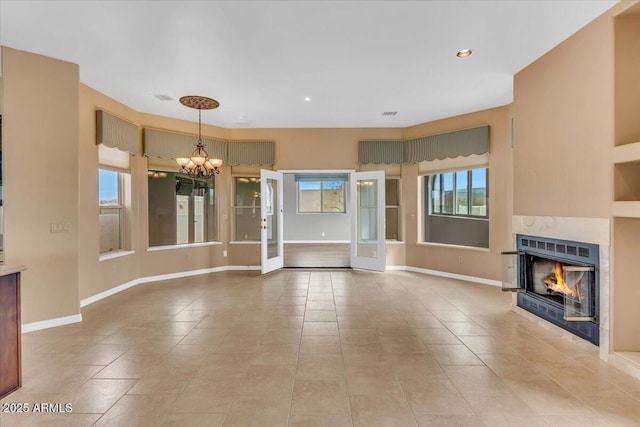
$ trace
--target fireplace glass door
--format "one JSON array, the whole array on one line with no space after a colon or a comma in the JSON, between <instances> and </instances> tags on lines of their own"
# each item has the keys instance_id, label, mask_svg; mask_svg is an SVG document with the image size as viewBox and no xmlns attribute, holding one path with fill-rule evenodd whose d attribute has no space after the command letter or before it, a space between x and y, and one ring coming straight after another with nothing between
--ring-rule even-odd
<instances>
[{"instance_id":1,"label":"fireplace glass door","mask_svg":"<svg viewBox=\"0 0 640 427\"><path fill-rule=\"evenodd\" d=\"M522 251L508 251L504 252L501 252L502 257L502 291L507 292L524 292L525 290L523 277L522 276L521 265L523 265L521 259L524 254Z\"/></svg>"},{"instance_id":2,"label":"fireplace glass door","mask_svg":"<svg viewBox=\"0 0 640 427\"><path fill-rule=\"evenodd\" d=\"M595 283L593 275L595 274L594 267L588 266L564 266L563 269L565 282L569 284L577 291L577 296L565 294L564 304L565 310L565 319L572 321L595 321L595 299L593 282Z\"/></svg>"},{"instance_id":3,"label":"fireplace glass door","mask_svg":"<svg viewBox=\"0 0 640 427\"><path fill-rule=\"evenodd\" d=\"M531 283L528 291L555 302L564 307L564 319L572 321L593 321L595 317L595 293L594 266L582 266L566 264L560 261L543 258L531 257Z\"/></svg>"}]
</instances>

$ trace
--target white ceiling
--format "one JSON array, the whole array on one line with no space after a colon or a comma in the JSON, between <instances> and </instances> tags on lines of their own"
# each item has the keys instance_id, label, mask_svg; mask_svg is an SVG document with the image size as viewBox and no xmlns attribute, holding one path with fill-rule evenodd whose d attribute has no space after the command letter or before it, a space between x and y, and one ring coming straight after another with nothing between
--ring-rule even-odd
<instances>
[{"instance_id":1,"label":"white ceiling","mask_svg":"<svg viewBox=\"0 0 640 427\"><path fill-rule=\"evenodd\" d=\"M80 64L80 81L136 110L195 121L197 114L176 101L182 95L202 95L217 99L222 105L216 110L203 112L202 122L230 128L309 127L402 127L507 104L513 99L513 75L612 6L614 1L207 1L0 1L0 40L3 45L49 56ZM457 50L473 48L473 55L464 59L456 58ZM174 101L160 101L154 94L168 94ZM382 116L384 111L398 111L396 116Z\"/></svg>"}]
</instances>

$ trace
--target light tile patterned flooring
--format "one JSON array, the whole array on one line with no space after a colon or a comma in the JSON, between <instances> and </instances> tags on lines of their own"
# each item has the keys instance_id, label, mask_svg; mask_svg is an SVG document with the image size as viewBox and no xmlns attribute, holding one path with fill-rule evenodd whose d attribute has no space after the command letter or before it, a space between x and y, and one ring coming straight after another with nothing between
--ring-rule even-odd
<instances>
[{"instance_id":1,"label":"light tile patterned flooring","mask_svg":"<svg viewBox=\"0 0 640 427\"><path fill-rule=\"evenodd\" d=\"M84 308L82 323L23 335L23 388L4 399L3 403L72 403L73 413L0 413L0 426L329 426L640 426L640 382L599 360L594 349L509 311L511 296L498 288L404 272L371 273L356 271L295 271L282 271L263 277L253 272L230 272L141 285Z\"/></svg>"}]
</instances>

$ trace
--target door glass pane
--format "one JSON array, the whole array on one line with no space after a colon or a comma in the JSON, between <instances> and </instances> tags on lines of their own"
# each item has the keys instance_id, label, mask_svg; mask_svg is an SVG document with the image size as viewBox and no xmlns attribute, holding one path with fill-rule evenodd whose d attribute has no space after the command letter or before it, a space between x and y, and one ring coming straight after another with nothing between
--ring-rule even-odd
<instances>
[{"instance_id":1,"label":"door glass pane","mask_svg":"<svg viewBox=\"0 0 640 427\"><path fill-rule=\"evenodd\" d=\"M198 243L200 242L204 242L205 220L205 207L204 196L194 196L194 242Z\"/></svg>"},{"instance_id":2,"label":"door glass pane","mask_svg":"<svg viewBox=\"0 0 640 427\"><path fill-rule=\"evenodd\" d=\"M468 186L467 171L457 171L456 174L456 214L468 215Z\"/></svg>"},{"instance_id":3,"label":"door glass pane","mask_svg":"<svg viewBox=\"0 0 640 427\"><path fill-rule=\"evenodd\" d=\"M375 258L377 255L377 242L378 238L377 233L377 180L357 180L357 197L358 201L357 224L358 239L357 244L357 256Z\"/></svg>"},{"instance_id":4,"label":"door glass pane","mask_svg":"<svg viewBox=\"0 0 640 427\"><path fill-rule=\"evenodd\" d=\"M176 195L176 224L177 238L176 244L182 244L189 243L189 195Z\"/></svg>"},{"instance_id":5,"label":"door glass pane","mask_svg":"<svg viewBox=\"0 0 640 427\"><path fill-rule=\"evenodd\" d=\"M266 186L268 194L265 195L266 199L266 217L267 221L266 225L267 229L267 258L269 259L274 258L279 256L278 225L277 209L278 205L278 188L277 181L272 179L267 179L267 186Z\"/></svg>"}]
</instances>

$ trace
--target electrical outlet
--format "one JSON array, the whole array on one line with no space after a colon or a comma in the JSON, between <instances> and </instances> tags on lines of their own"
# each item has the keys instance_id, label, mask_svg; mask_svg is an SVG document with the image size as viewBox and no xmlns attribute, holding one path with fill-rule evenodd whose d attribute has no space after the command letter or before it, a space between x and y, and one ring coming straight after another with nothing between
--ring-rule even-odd
<instances>
[{"instance_id":1,"label":"electrical outlet","mask_svg":"<svg viewBox=\"0 0 640 427\"><path fill-rule=\"evenodd\" d=\"M464 260L462 256L459 256L458 259L458 263L460 263L460 264L464 262Z\"/></svg>"},{"instance_id":2,"label":"electrical outlet","mask_svg":"<svg viewBox=\"0 0 640 427\"><path fill-rule=\"evenodd\" d=\"M324 237L325 237L325 232L323 232L325 231L321 232L321 236Z\"/></svg>"},{"instance_id":3,"label":"electrical outlet","mask_svg":"<svg viewBox=\"0 0 640 427\"><path fill-rule=\"evenodd\" d=\"M227 257L228 253L225 249L223 252L223 257Z\"/></svg>"}]
</instances>

